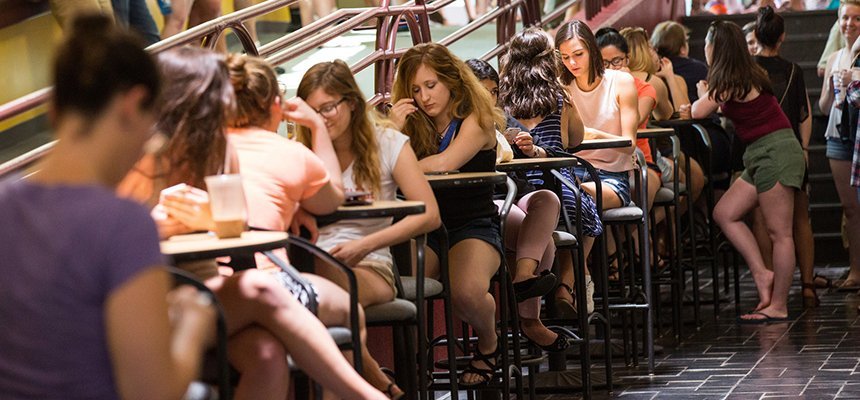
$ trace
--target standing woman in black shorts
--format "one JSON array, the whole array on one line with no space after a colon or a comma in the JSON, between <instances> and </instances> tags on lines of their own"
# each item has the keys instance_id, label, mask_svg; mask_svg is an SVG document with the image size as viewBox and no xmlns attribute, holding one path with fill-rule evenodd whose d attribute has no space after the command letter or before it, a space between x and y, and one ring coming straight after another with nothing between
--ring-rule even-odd
<instances>
[{"instance_id":1,"label":"standing woman in black shorts","mask_svg":"<svg viewBox=\"0 0 860 400\"><path fill-rule=\"evenodd\" d=\"M735 181L715 207L714 218L734 246L743 256L749 266L759 293L760 301L755 310L740 317L745 322L764 323L788 318L787 300L795 266L794 243L792 233L795 192L801 188L805 167L802 151L787 119L771 89L767 73L753 61L748 52L742 31L736 24L717 20L711 25L706 38L705 51L710 67L707 80L697 83L699 98L692 106L693 118L704 118L721 108L725 116L734 122L737 137L748 146L743 157L745 169L740 179ZM767 270L751 230L744 223L744 218L756 205L760 206L773 246L774 271Z\"/></svg>"},{"instance_id":2,"label":"standing woman in black shorts","mask_svg":"<svg viewBox=\"0 0 860 400\"><path fill-rule=\"evenodd\" d=\"M807 161L807 151L812 129L811 109L802 71L798 65L780 57L779 52L785 37L784 20L771 6L759 9L754 31L759 50L754 59L768 74L775 95L784 113L788 119L796 138L800 143ZM808 209L809 197L806 188L809 179L805 175L803 188L795 192L794 230L795 250L798 264L800 268L804 305L815 306L819 303L815 289L814 266L814 245ZM766 265L772 269L772 261L770 255L771 245L761 213L757 212L754 216L754 231Z\"/></svg>"},{"instance_id":3,"label":"standing woman in black shorts","mask_svg":"<svg viewBox=\"0 0 860 400\"><path fill-rule=\"evenodd\" d=\"M433 42L412 47L399 61L393 91L390 118L408 137L424 172L448 171L473 172L491 172L495 170L496 148L495 126L505 126L505 118L467 65L443 46ZM498 213L493 200L494 187L488 186L437 190L435 194L443 222L448 232L450 249L448 255L454 314L474 328L478 337L477 351L460 381L463 386L473 386L493 380L498 356L498 340L495 329L495 301L488 292L490 280L498 269L503 254ZM440 243L436 234L428 236L428 247L426 269L428 276L438 276Z\"/></svg>"}]
</instances>

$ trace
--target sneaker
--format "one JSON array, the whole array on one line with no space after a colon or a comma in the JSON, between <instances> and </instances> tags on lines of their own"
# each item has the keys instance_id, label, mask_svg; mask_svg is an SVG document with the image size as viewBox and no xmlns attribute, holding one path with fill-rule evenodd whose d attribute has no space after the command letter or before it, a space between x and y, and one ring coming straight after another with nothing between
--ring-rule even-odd
<instances>
[{"instance_id":1,"label":"sneaker","mask_svg":"<svg viewBox=\"0 0 860 400\"><path fill-rule=\"evenodd\" d=\"M586 283L586 301L587 299L586 305L587 311L590 316L594 311L594 302L593 298L595 289L594 283L590 275L585 275Z\"/></svg>"}]
</instances>

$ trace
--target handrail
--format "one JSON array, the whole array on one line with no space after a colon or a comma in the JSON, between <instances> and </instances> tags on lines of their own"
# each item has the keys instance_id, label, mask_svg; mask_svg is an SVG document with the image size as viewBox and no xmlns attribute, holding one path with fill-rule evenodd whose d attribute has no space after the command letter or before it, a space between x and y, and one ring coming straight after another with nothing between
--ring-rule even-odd
<instances>
[{"instance_id":1,"label":"handrail","mask_svg":"<svg viewBox=\"0 0 860 400\"><path fill-rule=\"evenodd\" d=\"M402 20L407 25L411 34L411 45L432 41L429 26L429 15L437 12L455 0L414 0L402 5L391 5L391 0L382 0L378 7L340 9L331 14L258 48L251 38L243 22L294 4L300 0L269 0L199 25L150 46L146 50L156 53L184 45L199 45L212 48L227 29L233 29L246 53L261 56L274 65L281 64L296 58L360 26L372 21L376 21L376 39L374 51L349 67L355 73L375 64L375 77L374 92L367 101L375 105L387 100L390 96L395 69L395 62L407 49L397 49L397 32ZM499 0L496 8L438 41L447 46L459 40L492 21L496 21L497 45L481 57L486 60L501 54L516 31L516 12L519 10L523 26L540 26L561 16L567 8L582 0L569 0L560 4L542 19L539 0ZM0 106L0 121L12 118L46 103L50 97L52 88L44 88ZM30 165L49 151L53 142L0 165L0 178Z\"/></svg>"}]
</instances>

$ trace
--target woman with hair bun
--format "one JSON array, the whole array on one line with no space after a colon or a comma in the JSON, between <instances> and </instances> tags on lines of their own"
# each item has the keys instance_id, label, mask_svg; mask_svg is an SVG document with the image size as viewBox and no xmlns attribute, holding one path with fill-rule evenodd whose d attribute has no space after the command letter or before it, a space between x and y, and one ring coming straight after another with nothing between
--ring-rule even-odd
<instances>
[{"instance_id":1,"label":"woman with hair bun","mask_svg":"<svg viewBox=\"0 0 860 400\"><path fill-rule=\"evenodd\" d=\"M236 398L267 399L286 398L290 371L284 361L287 353L307 375L342 398L385 399L383 394L365 381L345 359L323 325L305 305L312 292L297 284L285 287L285 280L265 270L251 268L230 274L222 274L213 259L178 265L193 273L215 292L224 310L229 338L231 364L242 373L236 392ZM228 144L226 133L227 124L237 104L228 68L223 55L195 47L180 47L158 54L162 75L166 78L165 97L169 101L160 111L157 129L170 138L163 149L140 160L133 172L124 179L120 191L128 196L165 212L153 212L163 238L195 231L212 230L213 224L207 201L181 194L159 195L162 190L180 183L203 188L203 178L209 175L238 172L239 157ZM323 129L312 110L302 102L292 102L283 113L289 119ZM342 196L338 192L326 201L333 210ZM256 216L261 204L251 201L251 214Z\"/></svg>"},{"instance_id":2,"label":"woman with hair bun","mask_svg":"<svg viewBox=\"0 0 860 400\"><path fill-rule=\"evenodd\" d=\"M104 399L137 398L180 399L197 374L203 352L210 342L215 314L209 297L188 286L172 290L173 281L164 268L156 228L146 209L134 202L118 199L112 191L143 151L152 134L161 89L157 66L138 38L116 28L108 17L83 14L72 23L67 36L58 48L53 63L53 88L50 117L58 142L25 179L15 176L0 182L0 212L3 222L0 234L4 262L0 263L0 320L4 328L0 336L0 395L5 399Z\"/></svg>"},{"instance_id":3,"label":"woman with hair bun","mask_svg":"<svg viewBox=\"0 0 860 400\"><path fill-rule=\"evenodd\" d=\"M783 18L768 6L759 9L754 31L759 51L754 59L767 73L782 110L788 119L796 138L800 143L804 153L804 157L808 159L808 149L812 128L811 109L802 70L799 65L786 60L780 56L780 48L785 39L785 32ZM802 189L795 192L794 229L795 250L801 274L802 296L806 306L817 306L819 302L816 292L816 278L814 274L814 245L808 209L809 204L808 189L808 174L805 174ZM773 261L770 256L771 243L760 210L754 214L754 231L765 262L769 269L773 270ZM826 287L827 279L821 276L818 283Z\"/></svg>"}]
</instances>

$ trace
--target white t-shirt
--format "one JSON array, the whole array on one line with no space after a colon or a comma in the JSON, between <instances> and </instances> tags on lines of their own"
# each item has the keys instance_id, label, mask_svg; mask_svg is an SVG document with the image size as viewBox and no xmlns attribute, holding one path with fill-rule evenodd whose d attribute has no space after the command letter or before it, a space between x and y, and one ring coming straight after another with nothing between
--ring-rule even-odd
<instances>
[{"instance_id":1,"label":"white t-shirt","mask_svg":"<svg viewBox=\"0 0 860 400\"><path fill-rule=\"evenodd\" d=\"M374 200L395 200L396 196L397 185L393 178L393 174L396 163L403 146L409 141L408 137L392 129L376 128L376 137L380 152L380 193L374 195ZM320 229L317 246L327 251L341 243L359 239L386 228L392 224L392 218L343 220ZM353 164L350 164L342 173L342 179L345 190L368 190L363 188L358 188L353 178ZM377 250L368 255L367 259L393 265L392 258L388 247Z\"/></svg>"}]
</instances>

